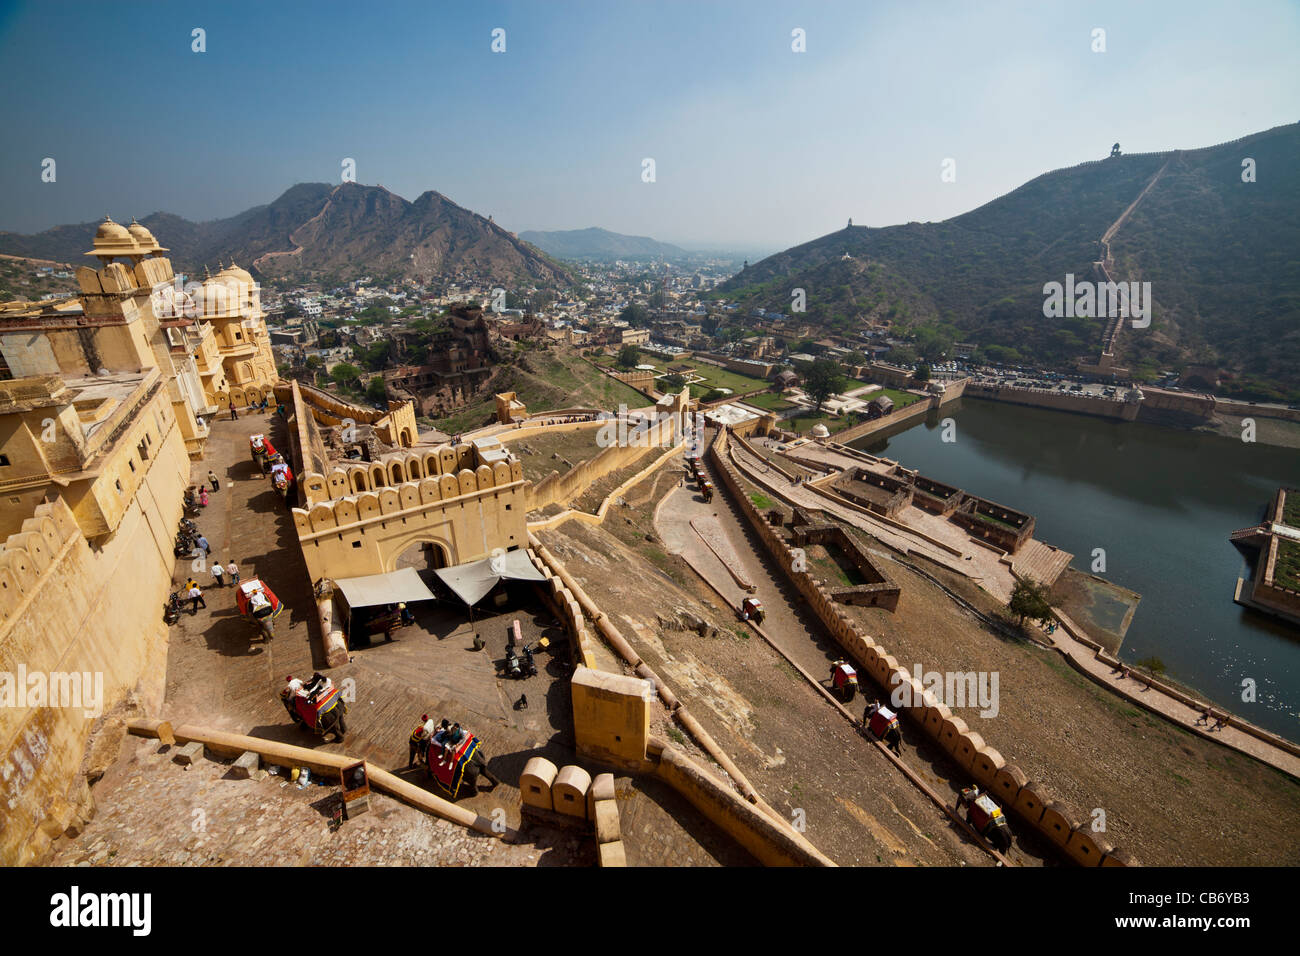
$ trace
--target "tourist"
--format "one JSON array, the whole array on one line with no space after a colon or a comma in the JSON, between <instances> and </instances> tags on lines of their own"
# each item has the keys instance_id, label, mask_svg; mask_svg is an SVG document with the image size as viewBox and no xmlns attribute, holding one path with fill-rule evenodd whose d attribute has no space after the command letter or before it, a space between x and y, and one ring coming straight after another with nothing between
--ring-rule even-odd
<instances>
[{"instance_id":1,"label":"tourist","mask_svg":"<svg viewBox=\"0 0 1300 956\"><path fill-rule=\"evenodd\" d=\"M225 570L222 564L218 562L213 564L211 572L215 582L215 587L224 587L224 578Z\"/></svg>"},{"instance_id":2,"label":"tourist","mask_svg":"<svg viewBox=\"0 0 1300 956\"><path fill-rule=\"evenodd\" d=\"M212 491L215 492L219 491L219 482L217 477L214 472L210 469L208 473L208 479L211 485Z\"/></svg>"},{"instance_id":3,"label":"tourist","mask_svg":"<svg viewBox=\"0 0 1300 956\"><path fill-rule=\"evenodd\" d=\"M192 585L187 593L187 597L192 601L191 615L196 615L200 605L206 609L206 604L201 590L196 583Z\"/></svg>"},{"instance_id":4,"label":"tourist","mask_svg":"<svg viewBox=\"0 0 1300 956\"><path fill-rule=\"evenodd\" d=\"M1208 706L1204 706L1201 715L1196 721L1196 725L1209 725L1212 719L1212 709Z\"/></svg>"},{"instance_id":5,"label":"tourist","mask_svg":"<svg viewBox=\"0 0 1300 956\"><path fill-rule=\"evenodd\" d=\"M240 580L240 572L235 562L231 559L228 564L227 570L231 578L232 586L238 587Z\"/></svg>"},{"instance_id":6,"label":"tourist","mask_svg":"<svg viewBox=\"0 0 1300 956\"><path fill-rule=\"evenodd\" d=\"M205 556L210 554L210 544L204 535L199 534L195 542L197 549L202 551Z\"/></svg>"},{"instance_id":7,"label":"tourist","mask_svg":"<svg viewBox=\"0 0 1300 956\"><path fill-rule=\"evenodd\" d=\"M230 414L230 418L232 421L238 419L237 410L235 404L232 399L229 406Z\"/></svg>"},{"instance_id":8,"label":"tourist","mask_svg":"<svg viewBox=\"0 0 1300 956\"><path fill-rule=\"evenodd\" d=\"M1228 722L1228 719L1226 715L1218 715L1218 718L1213 730L1220 730L1227 726Z\"/></svg>"},{"instance_id":9,"label":"tourist","mask_svg":"<svg viewBox=\"0 0 1300 956\"><path fill-rule=\"evenodd\" d=\"M206 487L200 486L199 498L199 502L202 507L206 507L209 503L209 496Z\"/></svg>"}]
</instances>

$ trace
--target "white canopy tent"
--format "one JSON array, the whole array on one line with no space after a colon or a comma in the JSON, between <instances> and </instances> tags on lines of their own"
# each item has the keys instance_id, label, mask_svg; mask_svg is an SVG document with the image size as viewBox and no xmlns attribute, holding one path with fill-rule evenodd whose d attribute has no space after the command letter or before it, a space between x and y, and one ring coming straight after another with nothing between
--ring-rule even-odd
<instances>
[{"instance_id":1,"label":"white canopy tent","mask_svg":"<svg viewBox=\"0 0 1300 956\"><path fill-rule=\"evenodd\" d=\"M389 573L342 579L335 579L334 584L342 593L349 609L427 600L437 600L435 596L423 582L414 568L408 567Z\"/></svg>"},{"instance_id":2,"label":"white canopy tent","mask_svg":"<svg viewBox=\"0 0 1300 956\"><path fill-rule=\"evenodd\" d=\"M502 580L511 580L541 582L546 578L533 564L526 551L516 550L485 559L434 571L438 577L464 602L471 607L484 597Z\"/></svg>"}]
</instances>

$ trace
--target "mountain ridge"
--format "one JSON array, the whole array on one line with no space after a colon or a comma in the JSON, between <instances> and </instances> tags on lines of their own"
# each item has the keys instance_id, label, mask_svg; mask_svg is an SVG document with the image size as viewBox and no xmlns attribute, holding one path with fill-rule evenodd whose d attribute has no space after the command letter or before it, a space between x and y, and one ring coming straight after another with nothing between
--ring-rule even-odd
<instances>
[{"instance_id":1,"label":"mountain ridge","mask_svg":"<svg viewBox=\"0 0 1300 956\"><path fill-rule=\"evenodd\" d=\"M264 278L351 276L374 272L424 276L471 272L506 281L568 284L573 278L564 266L489 220L429 189L411 202L379 185L300 183L290 187L274 200L225 218L196 223L166 211L154 212L139 219L167 247L178 270L193 272L222 260L236 259ZM80 263L100 222L58 226L33 235L0 232L0 252Z\"/></svg>"},{"instance_id":2,"label":"mountain ridge","mask_svg":"<svg viewBox=\"0 0 1300 956\"><path fill-rule=\"evenodd\" d=\"M989 357L1063 364L1098 353L1105 320L1043 318L1043 285L1071 273L1084 280L1102 255L1101 238L1163 166L1167 171L1109 242L1118 280L1152 282L1155 310L1150 330L1126 330L1119 340L1119 361L1148 377L1158 368L1196 363L1220 366L1263 395L1300 396L1300 177L1293 157L1300 148L1300 124L1289 124L1213 146L1104 158L1044 173L976 208L941 222L841 229L777 253L732 276L718 291L742 305L789 311L792 288L806 289L809 321L843 333L874 319L912 333L921 328L942 342L961 338L991 348ZM1259 182L1242 182L1243 159L1255 159ZM872 268L850 269L847 263L864 259Z\"/></svg>"}]
</instances>

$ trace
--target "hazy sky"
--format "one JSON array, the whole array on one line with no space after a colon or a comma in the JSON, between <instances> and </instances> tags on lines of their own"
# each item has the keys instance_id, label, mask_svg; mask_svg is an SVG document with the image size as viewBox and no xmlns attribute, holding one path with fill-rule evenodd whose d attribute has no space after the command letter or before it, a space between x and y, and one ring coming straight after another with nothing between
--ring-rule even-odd
<instances>
[{"instance_id":1,"label":"hazy sky","mask_svg":"<svg viewBox=\"0 0 1300 956\"><path fill-rule=\"evenodd\" d=\"M340 181L343 158L355 158L357 179L412 199L429 188L518 231L594 227L695 244L782 248L842 227L944 219L995 198L1041 172L1105 155L1117 139L1127 152L1210 145L1300 119L1300 4L1293 2L876 3L654 2L398 3L48 3L0 6L1 229L27 232L112 214L118 220L164 210L197 220L223 217L271 200L297 181ZM44 158L56 159L56 183L40 181ZM493 28L505 29L505 53L491 52ZM191 51L195 27L206 30L206 53ZM955 159L956 182L941 182L941 163ZM642 160L655 159L656 182L642 182ZM806 31L806 53L790 49L795 28ZM1092 52L1094 27L1105 29L1105 53Z\"/></svg>"}]
</instances>

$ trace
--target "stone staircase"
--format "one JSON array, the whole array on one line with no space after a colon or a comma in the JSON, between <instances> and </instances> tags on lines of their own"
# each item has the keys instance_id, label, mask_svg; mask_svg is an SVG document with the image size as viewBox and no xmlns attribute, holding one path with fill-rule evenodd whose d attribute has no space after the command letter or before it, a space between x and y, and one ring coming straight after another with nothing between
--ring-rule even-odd
<instances>
[{"instance_id":1,"label":"stone staircase","mask_svg":"<svg viewBox=\"0 0 1300 956\"><path fill-rule=\"evenodd\" d=\"M1229 535L1229 541L1236 545L1243 545L1255 547L1259 547L1267 541L1267 525L1261 524L1236 530Z\"/></svg>"},{"instance_id":2,"label":"stone staircase","mask_svg":"<svg viewBox=\"0 0 1300 956\"><path fill-rule=\"evenodd\" d=\"M1019 549L1015 555L1009 556L1013 572L1019 576L1028 578L1048 587L1052 586L1068 566L1074 555L1032 538Z\"/></svg>"}]
</instances>

